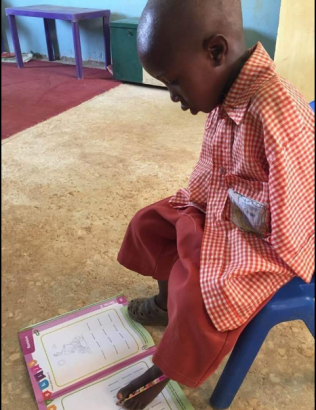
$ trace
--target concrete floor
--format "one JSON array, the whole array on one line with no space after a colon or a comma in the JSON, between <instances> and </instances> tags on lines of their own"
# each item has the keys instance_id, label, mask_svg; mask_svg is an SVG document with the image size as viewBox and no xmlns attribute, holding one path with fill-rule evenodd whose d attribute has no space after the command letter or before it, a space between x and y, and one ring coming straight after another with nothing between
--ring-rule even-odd
<instances>
[{"instance_id":1,"label":"concrete floor","mask_svg":"<svg viewBox=\"0 0 316 410\"><path fill-rule=\"evenodd\" d=\"M86 103L8 139L3 142L2 169L3 194L2 233L3 244L2 279L2 405L4 410L37 409L16 335L20 328L123 292L128 299L155 294L156 286L152 279L139 277L121 267L115 260L128 222L137 210L146 205L172 194L180 187L185 186L199 153L203 132L205 116L201 115L195 117L182 113L179 106L170 103L167 91L142 87L123 85ZM301 322L278 325L269 335L231 408L233 410L314 410L314 340ZM199 389L184 389L196 410L208 410L208 401L223 366ZM148 328L157 343L161 335L161 329Z\"/></svg>"}]
</instances>

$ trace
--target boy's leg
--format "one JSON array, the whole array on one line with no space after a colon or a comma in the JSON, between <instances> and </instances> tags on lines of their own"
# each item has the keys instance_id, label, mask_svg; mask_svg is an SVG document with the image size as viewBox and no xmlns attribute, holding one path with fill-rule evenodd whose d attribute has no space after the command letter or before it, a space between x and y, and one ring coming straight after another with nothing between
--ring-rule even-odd
<instances>
[{"instance_id":1,"label":"boy's leg","mask_svg":"<svg viewBox=\"0 0 316 410\"><path fill-rule=\"evenodd\" d=\"M214 326L205 308L200 287L200 253L202 242L204 226L204 216L190 207L186 212L182 211L182 216L176 224L177 232L177 245L179 258L173 267L170 275L168 289L169 293L168 302L169 323L154 356L153 360L155 365L144 374L120 391L125 398L131 391L144 385L163 373L169 378L189 387L197 387L211 376L218 367L224 358L233 348L241 332L249 322L267 302L263 303L245 325L237 329L226 332L219 332ZM160 392L165 385L157 385L154 390L145 392L128 402L127 408L140 410L144 404L149 404Z\"/></svg>"},{"instance_id":2,"label":"boy's leg","mask_svg":"<svg viewBox=\"0 0 316 410\"><path fill-rule=\"evenodd\" d=\"M200 257L204 228L204 219L194 211L189 209L187 216L180 219L177 223L177 245L179 258L173 267L169 280L169 288L168 307L169 323L153 358L154 364L169 378L189 387L197 387L209 378L216 370L226 355L230 353L237 341L241 333L251 320L271 298L264 301L244 325L236 329L225 332L219 332L213 324L205 308L200 285ZM195 231L190 229L189 216L191 220L191 226L195 223Z\"/></svg>"},{"instance_id":3,"label":"boy's leg","mask_svg":"<svg viewBox=\"0 0 316 410\"><path fill-rule=\"evenodd\" d=\"M167 281L163 281L159 280L158 279L159 293L156 297L155 300L159 308L163 310L167 311L168 293L168 285L169 283L167 279Z\"/></svg>"},{"instance_id":4,"label":"boy's leg","mask_svg":"<svg viewBox=\"0 0 316 410\"><path fill-rule=\"evenodd\" d=\"M145 276L151 276L158 281L159 291L158 295L153 298L158 308L166 312L167 308L168 292L168 281L171 269L178 258L175 224L179 218L179 212L169 205L169 198L168 198L143 209L136 214L129 225L120 251L118 257L118 262L128 269L139 273ZM162 374L159 368L153 366L149 371L129 385L129 391L120 391L118 395L119 400L125 398L130 391L134 391L146 384L148 380L154 380ZM168 380L151 388L145 397L142 394L141 401L136 402L132 400L128 401L125 407L139 409L143 408L156 397L168 382ZM133 308L133 303L129 303L129 309Z\"/></svg>"},{"instance_id":5,"label":"boy's leg","mask_svg":"<svg viewBox=\"0 0 316 410\"><path fill-rule=\"evenodd\" d=\"M176 232L175 225L179 215L176 209L172 208L169 203L169 197L137 212L129 225L120 250L118 256L118 262L128 269L145 276L150 276L159 281L168 281L171 269L178 257L176 242Z\"/></svg>"},{"instance_id":6,"label":"boy's leg","mask_svg":"<svg viewBox=\"0 0 316 410\"><path fill-rule=\"evenodd\" d=\"M118 256L118 261L124 266L130 270L134 271L146 276L151 276L158 281L159 293L151 298L144 298L136 299L131 301L128 308L129 314L134 320L145 325L168 325L167 305L168 291L168 280L171 269L178 257L176 239L176 231L175 224L179 217L178 211L169 205L169 197L143 209L138 212L129 224L121 249Z\"/></svg>"},{"instance_id":7,"label":"boy's leg","mask_svg":"<svg viewBox=\"0 0 316 410\"><path fill-rule=\"evenodd\" d=\"M173 281L174 272L178 272L180 276L177 279L176 287L173 286L173 297L182 299L182 290L187 289L184 293L184 298L192 296L194 301L194 295L197 290L190 287L194 283L199 290L199 267L200 251L203 235L205 215L193 207L177 212L178 217L176 223L177 242L176 247L179 255L184 260L177 259L171 271L169 282L159 282L160 295L163 295L162 299L166 298L170 289L170 285ZM133 391L148 383L163 374L158 363L120 391L118 396L124 398ZM151 402L162 390L168 381L157 385L126 403L126 408L138 410L143 408ZM181 349L179 334L177 334L178 328L174 325L178 318L170 299L171 294L169 292L168 303L168 312L171 306L172 325L167 327L168 336L163 348L163 350L170 337L174 339L170 347L173 349L177 346ZM192 314L188 311L181 311L181 324ZM190 325L185 336L190 338ZM195 278L191 283L189 277ZM188 354L182 352L181 355ZM178 292L175 290L178 286ZM193 293L190 295L191 289Z\"/></svg>"}]
</instances>

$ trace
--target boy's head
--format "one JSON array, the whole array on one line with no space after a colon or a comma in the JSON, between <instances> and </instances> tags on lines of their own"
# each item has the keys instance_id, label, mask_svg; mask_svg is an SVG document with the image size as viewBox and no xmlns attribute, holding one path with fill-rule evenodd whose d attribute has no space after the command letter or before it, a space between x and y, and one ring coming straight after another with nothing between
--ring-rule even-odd
<instances>
[{"instance_id":1,"label":"boy's head","mask_svg":"<svg viewBox=\"0 0 316 410\"><path fill-rule=\"evenodd\" d=\"M167 85L170 92L171 98L174 102L180 102L184 110L190 109L193 115L200 111L207 113L213 110L221 101L227 85L237 62L245 52L243 33L241 5L240 0L149 0L141 17L138 29L138 53L141 61L147 72Z\"/></svg>"}]
</instances>

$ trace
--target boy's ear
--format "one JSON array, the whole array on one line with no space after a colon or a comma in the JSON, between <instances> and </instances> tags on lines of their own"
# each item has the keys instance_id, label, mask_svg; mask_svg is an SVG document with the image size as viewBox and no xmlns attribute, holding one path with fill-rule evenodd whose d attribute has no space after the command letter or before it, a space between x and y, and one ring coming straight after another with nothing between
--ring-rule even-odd
<instances>
[{"instance_id":1,"label":"boy's ear","mask_svg":"<svg viewBox=\"0 0 316 410\"><path fill-rule=\"evenodd\" d=\"M204 41L204 48L212 62L215 67L217 67L221 65L225 62L228 51L228 43L226 39L223 35L215 35L208 38Z\"/></svg>"}]
</instances>

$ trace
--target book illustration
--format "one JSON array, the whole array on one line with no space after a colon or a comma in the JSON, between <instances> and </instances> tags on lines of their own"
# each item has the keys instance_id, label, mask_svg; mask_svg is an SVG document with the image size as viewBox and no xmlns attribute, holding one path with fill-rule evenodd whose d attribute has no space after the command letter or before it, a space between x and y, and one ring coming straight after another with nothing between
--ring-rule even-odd
<instances>
[{"instance_id":1,"label":"book illustration","mask_svg":"<svg viewBox=\"0 0 316 410\"><path fill-rule=\"evenodd\" d=\"M87 344L83 336L81 336L83 335L75 337L69 344L64 344L61 351L54 353L54 356L65 356L71 354L77 353L82 354L92 354L91 350Z\"/></svg>"}]
</instances>

